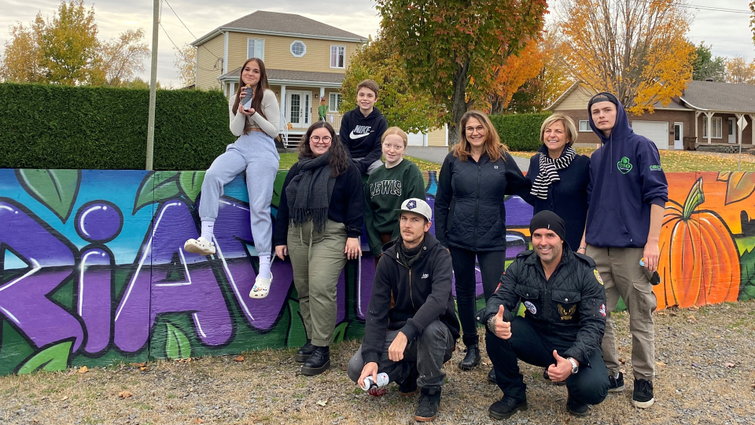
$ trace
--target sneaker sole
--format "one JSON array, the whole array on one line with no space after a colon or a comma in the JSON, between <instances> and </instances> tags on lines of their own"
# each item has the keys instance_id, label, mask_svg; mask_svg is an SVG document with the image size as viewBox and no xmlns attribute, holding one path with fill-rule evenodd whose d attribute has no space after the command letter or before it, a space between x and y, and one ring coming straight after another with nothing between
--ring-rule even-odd
<instances>
[{"instance_id":1,"label":"sneaker sole","mask_svg":"<svg viewBox=\"0 0 755 425\"><path fill-rule=\"evenodd\" d=\"M302 366L301 371L302 375L309 376L315 376L320 374L326 371L330 366L330 360L328 360L322 367L316 368L309 368Z\"/></svg>"},{"instance_id":2,"label":"sneaker sole","mask_svg":"<svg viewBox=\"0 0 755 425\"><path fill-rule=\"evenodd\" d=\"M644 402L635 400L633 398L632 403L632 405L638 408L642 408L643 409L651 407L654 403L654 398Z\"/></svg>"},{"instance_id":3,"label":"sneaker sole","mask_svg":"<svg viewBox=\"0 0 755 425\"><path fill-rule=\"evenodd\" d=\"M477 360L474 364L470 365L464 365L461 363L458 364L458 366L461 370L465 371L469 371L473 369L478 366L479 366L480 362L480 360Z\"/></svg>"},{"instance_id":4,"label":"sneaker sole","mask_svg":"<svg viewBox=\"0 0 755 425\"><path fill-rule=\"evenodd\" d=\"M579 417L585 417L589 415L589 408L587 411L583 412L579 412L567 407L568 413L574 416Z\"/></svg>"},{"instance_id":5,"label":"sneaker sole","mask_svg":"<svg viewBox=\"0 0 755 425\"><path fill-rule=\"evenodd\" d=\"M609 388L608 392L611 393L616 393L623 392L625 388L623 385L622 386L614 388Z\"/></svg>"},{"instance_id":6,"label":"sneaker sole","mask_svg":"<svg viewBox=\"0 0 755 425\"><path fill-rule=\"evenodd\" d=\"M198 247L198 246L190 244L185 244L184 247L184 251L194 254L205 256L214 255L216 251L203 250Z\"/></svg>"},{"instance_id":7,"label":"sneaker sole","mask_svg":"<svg viewBox=\"0 0 755 425\"><path fill-rule=\"evenodd\" d=\"M430 422L436 419L438 415L436 413L434 416L430 417L423 417L415 415L414 418L416 421L421 422Z\"/></svg>"},{"instance_id":8,"label":"sneaker sole","mask_svg":"<svg viewBox=\"0 0 755 425\"><path fill-rule=\"evenodd\" d=\"M519 411L523 411L528 409L528 404L523 404L525 405L519 406L517 407L510 412L505 414L502 414L492 411L489 408L489 415L491 418L500 420L509 418L515 413Z\"/></svg>"}]
</instances>

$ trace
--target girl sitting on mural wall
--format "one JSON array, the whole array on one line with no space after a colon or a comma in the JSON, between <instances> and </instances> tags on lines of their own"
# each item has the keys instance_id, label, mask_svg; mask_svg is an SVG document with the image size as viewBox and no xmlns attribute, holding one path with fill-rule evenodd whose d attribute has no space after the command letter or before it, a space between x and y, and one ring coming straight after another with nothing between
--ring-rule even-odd
<instances>
[{"instance_id":1,"label":"girl sitting on mural wall","mask_svg":"<svg viewBox=\"0 0 755 425\"><path fill-rule=\"evenodd\" d=\"M319 375L330 367L329 346L332 340L337 318L337 282L347 259L357 259L361 254L359 239L363 224L364 198L361 174L349 157L342 142L336 139L335 131L327 121L318 121L309 127L299 148L299 161L291 167L284 182L276 222L274 238L276 255L282 259L289 254L293 270L293 277L299 300L300 310L307 336L307 343L296 353L295 360L304 363L300 372L307 376Z\"/></svg>"},{"instance_id":2,"label":"girl sitting on mural wall","mask_svg":"<svg viewBox=\"0 0 755 425\"><path fill-rule=\"evenodd\" d=\"M257 58L249 58L241 68L239 88L229 101L230 130L238 139L226 148L226 152L215 159L204 177L199 212L201 220L201 236L197 239L188 239L184 246L185 251L207 256L215 254L214 224L218 214L219 199L223 192L223 187L240 173L246 171L252 237L259 259L259 272L249 296L253 298L263 298L267 296L273 278L270 268L272 249L272 222L270 212L274 182L277 172L280 158L273 139L279 134L280 108L274 92L270 90L264 62Z\"/></svg>"}]
</instances>

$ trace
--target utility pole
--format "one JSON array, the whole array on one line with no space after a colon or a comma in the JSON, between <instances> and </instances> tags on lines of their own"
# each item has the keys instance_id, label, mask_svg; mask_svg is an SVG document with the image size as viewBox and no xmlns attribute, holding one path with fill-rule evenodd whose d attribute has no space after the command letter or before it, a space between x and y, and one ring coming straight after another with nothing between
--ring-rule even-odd
<instances>
[{"instance_id":1,"label":"utility pole","mask_svg":"<svg viewBox=\"0 0 755 425\"><path fill-rule=\"evenodd\" d=\"M160 0L153 0L153 26L152 41L151 64L150 91L149 100L148 127L146 161L146 170L153 170L154 142L155 109L156 99L157 62L158 46L159 14Z\"/></svg>"}]
</instances>

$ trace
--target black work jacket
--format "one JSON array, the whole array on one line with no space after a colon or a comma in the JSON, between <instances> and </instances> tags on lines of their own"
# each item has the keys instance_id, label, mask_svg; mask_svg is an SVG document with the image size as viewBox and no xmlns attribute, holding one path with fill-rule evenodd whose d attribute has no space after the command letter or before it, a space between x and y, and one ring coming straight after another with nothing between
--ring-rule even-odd
<instances>
[{"instance_id":1,"label":"black work jacket","mask_svg":"<svg viewBox=\"0 0 755 425\"><path fill-rule=\"evenodd\" d=\"M539 256L532 250L521 252L501 277L501 282L497 291L489 300L486 307L478 316L479 322L486 323L488 318L497 313L501 304L504 306L504 320L511 320L516 312L517 305L521 301L525 307L525 320L529 320L537 331L557 336L574 344L564 352L563 357L572 357L578 360L581 365L589 366L588 356L595 350L600 350L606 322L605 289L593 261L590 257L572 252L565 243L561 260L547 282Z\"/></svg>"}]
</instances>

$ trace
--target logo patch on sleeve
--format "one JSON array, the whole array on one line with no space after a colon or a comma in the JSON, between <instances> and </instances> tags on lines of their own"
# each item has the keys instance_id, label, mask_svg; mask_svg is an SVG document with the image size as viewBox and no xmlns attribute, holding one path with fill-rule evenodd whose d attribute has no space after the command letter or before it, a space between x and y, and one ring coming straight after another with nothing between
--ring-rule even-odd
<instances>
[{"instance_id":1,"label":"logo patch on sleeve","mask_svg":"<svg viewBox=\"0 0 755 425\"><path fill-rule=\"evenodd\" d=\"M530 313L534 315L537 313L537 309L535 305L529 301L525 301L524 304L526 308Z\"/></svg>"},{"instance_id":2,"label":"logo patch on sleeve","mask_svg":"<svg viewBox=\"0 0 755 425\"><path fill-rule=\"evenodd\" d=\"M604 285L604 283L597 269L594 269L594 274L598 282L602 285Z\"/></svg>"},{"instance_id":3,"label":"logo patch on sleeve","mask_svg":"<svg viewBox=\"0 0 755 425\"><path fill-rule=\"evenodd\" d=\"M606 309L605 304L601 304L599 311L599 312L604 318L606 315Z\"/></svg>"}]
</instances>

